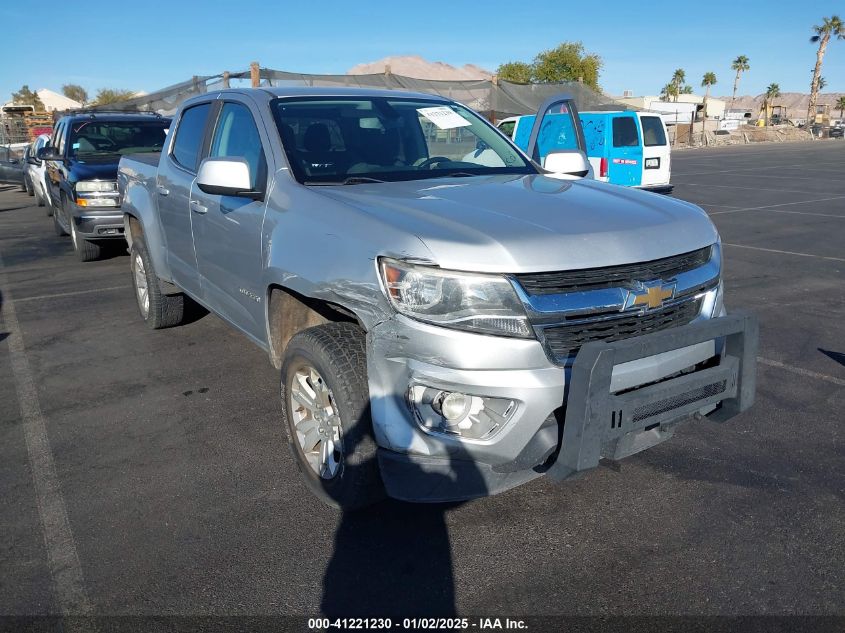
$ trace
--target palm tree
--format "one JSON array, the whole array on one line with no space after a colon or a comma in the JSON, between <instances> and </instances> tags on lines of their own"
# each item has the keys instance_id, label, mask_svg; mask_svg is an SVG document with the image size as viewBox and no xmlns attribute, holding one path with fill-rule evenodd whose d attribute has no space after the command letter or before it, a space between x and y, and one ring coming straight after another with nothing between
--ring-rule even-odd
<instances>
[{"instance_id":1,"label":"palm tree","mask_svg":"<svg viewBox=\"0 0 845 633\"><path fill-rule=\"evenodd\" d=\"M685 80L685 71L679 68L674 71L671 84L672 83L675 88L674 96L677 103L678 94L681 92L681 87Z\"/></svg>"},{"instance_id":2,"label":"palm tree","mask_svg":"<svg viewBox=\"0 0 845 633\"><path fill-rule=\"evenodd\" d=\"M704 74L702 79L701 86L705 88L705 93L703 101L702 118L702 132L704 132L706 123L707 113L707 103L709 96L710 88L717 83L717 79L715 73L709 71Z\"/></svg>"},{"instance_id":3,"label":"palm tree","mask_svg":"<svg viewBox=\"0 0 845 633\"><path fill-rule=\"evenodd\" d=\"M676 90L674 84L670 83L664 86L661 91L660 95L662 100L668 102L671 100L671 97L676 96Z\"/></svg>"},{"instance_id":4,"label":"palm tree","mask_svg":"<svg viewBox=\"0 0 845 633\"><path fill-rule=\"evenodd\" d=\"M733 85L733 91L730 108L733 108L739 81L742 73L748 71L750 68L749 58L744 55L740 55L732 61L731 69L736 71L735 79Z\"/></svg>"},{"instance_id":5,"label":"palm tree","mask_svg":"<svg viewBox=\"0 0 845 633\"><path fill-rule=\"evenodd\" d=\"M812 30L816 33L810 39L811 43L818 43L817 58L813 74L813 76L807 114L807 122L809 126L815 119L815 108L819 89L819 82L822 65L827 46L831 38L836 39L845 39L845 24L836 14L829 17L824 17L821 25L814 25Z\"/></svg>"},{"instance_id":6,"label":"palm tree","mask_svg":"<svg viewBox=\"0 0 845 633\"><path fill-rule=\"evenodd\" d=\"M845 118L845 96L840 96L838 100L835 105L835 109L836 108L840 109L840 119Z\"/></svg>"},{"instance_id":7,"label":"palm tree","mask_svg":"<svg viewBox=\"0 0 845 633\"><path fill-rule=\"evenodd\" d=\"M764 95L763 106L765 115L765 124L767 128L769 124L769 107L772 101L781 96L779 85L777 83L773 83L768 86Z\"/></svg>"},{"instance_id":8,"label":"palm tree","mask_svg":"<svg viewBox=\"0 0 845 633\"><path fill-rule=\"evenodd\" d=\"M823 77L819 77L818 82L818 88L819 92L820 92L826 87L827 83L825 78Z\"/></svg>"}]
</instances>

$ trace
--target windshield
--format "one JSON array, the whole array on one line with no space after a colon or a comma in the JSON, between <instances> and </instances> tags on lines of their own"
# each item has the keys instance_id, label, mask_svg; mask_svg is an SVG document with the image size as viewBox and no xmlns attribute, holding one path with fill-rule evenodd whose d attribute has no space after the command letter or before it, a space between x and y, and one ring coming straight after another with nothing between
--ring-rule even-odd
<instances>
[{"instance_id":1,"label":"windshield","mask_svg":"<svg viewBox=\"0 0 845 633\"><path fill-rule=\"evenodd\" d=\"M83 159L106 158L124 154L150 152L161 152L170 122L166 119L155 119L150 121L115 121L89 120L73 122L70 134L68 156Z\"/></svg>"},{"instance_id":2,"label":"windshield","mask_svg":"<svg viewBox=\"0 0 845 633\"><path fill-rule=\"evenodd\" d=\"M490 174L526 174L537 172L507 140L475 113L455 103L403 98L360 98L311 97L275 100L273 110L284 148L295 177L304 184L351 184L364 181L397 181L449 176L470 176Z\"/></svg>"}]
</instances>

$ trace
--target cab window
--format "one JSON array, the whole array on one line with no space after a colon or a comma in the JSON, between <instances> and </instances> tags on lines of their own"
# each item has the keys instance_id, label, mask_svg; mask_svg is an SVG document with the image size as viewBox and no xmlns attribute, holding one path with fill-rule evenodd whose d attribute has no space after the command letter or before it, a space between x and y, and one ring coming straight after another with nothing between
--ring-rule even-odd
<instances>
[{"instance_id":1,"label":"cab window","mask_svg":"<svg viewBox=\"0 0 845 633\"><path fill-rule=\"evenodd\" d=\"M498 128L501 132L509 138L513 138L513 132L517 121L507 121L500 124Z\"/></svg>"},{"instance_id":2,"label":"cab window","mask_svg":"<svg viewBox=\"0 0 845 633\"><path fill-rule=\"evenodd\" d=\"M240 103L226 102L220 112L211 145L209 157L221 157L242 158L246 160L249 166L252 190L259 190L263 188L266 163L258 130L253 117L248 107Z\"/></svg>"},{"instance_id":3,"label":"cab window","mask_svg":"<svg viewBox=\"0 0 845 633\"><path fill-rule=\"evenodd\" d=\"M629 116L623 117L616 117L612 119L612 125L613 147L635 147L639 145L639 140L636 123L634 118Z\"/></svg>"},{"instance_id":4,"label":"cab window","mask_svg":"<svg viewBox=\"0 0 845 633\"><path fill-rule=\"evenodd\" d=\"M193 172L197 169L198 162L204 136L206 122L211 105L207 102L185 110L181 117L174 141L171 153L173 159L181 166Z\"/></svg>"}]
</instances>

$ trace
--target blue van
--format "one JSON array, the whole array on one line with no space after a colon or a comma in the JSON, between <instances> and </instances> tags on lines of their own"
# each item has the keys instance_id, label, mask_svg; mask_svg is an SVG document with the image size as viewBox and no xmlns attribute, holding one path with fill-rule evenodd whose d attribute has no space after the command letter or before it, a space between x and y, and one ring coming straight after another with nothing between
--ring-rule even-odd
<instances>
[{"instance_id":1,"label":"blue van","mask_svg":"<svg viewBox=\"0 0 845 633\"><path fill-rule=\"evenodd\" d=\"M664 122L659 114L644 112L604 111L600 112L580 112L579 116L584 147L590 163L592 175L596 180L663 193L671 193L671 151ZM520 149L527 149L530 134L536 118L535 114L506 118L498 124L499 130L510 137ZM571 143L574 147L578 146L574 131L560 127L552 136L556 145ZM549 116L547 126L553 122ZM566 122L566 118L561 117L561 122Z\"/></svg>"}]
</instances>

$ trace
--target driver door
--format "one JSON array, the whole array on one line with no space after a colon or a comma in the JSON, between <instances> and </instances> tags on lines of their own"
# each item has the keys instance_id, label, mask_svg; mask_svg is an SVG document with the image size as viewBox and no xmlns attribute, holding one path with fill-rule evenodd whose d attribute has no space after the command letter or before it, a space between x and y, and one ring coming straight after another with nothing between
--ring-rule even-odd
<instances>
[{"instance_id":1,"label":"driver door","mask_svg":"<svg viewBox=\"0 0 845 633\"><path fill-rule=\"evenodd\" d=\"M0 146L0 183L7 184L23 184L23 171L20 157L8 146Z\"/></svg>"},{"instance_id":2,"label":"driver door","mask_svg":"<svg viewBox=\"0 0 845 633\"><path fill-rule=\"evenodd\" d=\"M566 94L561 94L547 100L539 109L532 126L525 153L537 163L546 169L549 154L580 153L583 157L584 169L579 169L577 173L569 174L581 177L592 177L592 172L586 157L586 145L576 105L573 98Z\"/></svg>"}]
</instances>

